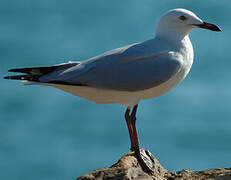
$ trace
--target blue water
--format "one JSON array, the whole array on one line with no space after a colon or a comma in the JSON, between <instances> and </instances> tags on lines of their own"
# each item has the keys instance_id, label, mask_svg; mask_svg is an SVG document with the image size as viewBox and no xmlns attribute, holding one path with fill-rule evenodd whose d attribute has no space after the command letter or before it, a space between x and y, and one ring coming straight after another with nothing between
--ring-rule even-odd
<instances>
[{"instance_id":1,"label":"blue water","mask_svg":"<svg viewBox=\"0 0 231 180\"><path fill-rule=\"evenodd\" d=\"M231 71L230 50L231 18L231 1L225 0L195 1L171 0L160 1L148 0L129 0L123 1L101 0L96 1L88 0L72 0L66 1L44 0L37 1L17 0L0 0L0 76L8 75L7 69L12 68L30 66L45 66L65 62L69 60L82 60L99 54L111 49L152 38L157 20L165 11L173 8L182 7L193 11L206 21L218 24L223 30L222 34L205 30L197 30L191 33L191 37L195 52L195 60L192 70L186 79L177 87L162 97L141 102L137 114L141 146L151 151L159 160L164 167L170 170L179 170L186 168L197 170L231 166L231 85L230 81ZM116 162L121 155L129 151L129 140L124 117L125 108L119 105L97 105L53 88L37 86L24 86L19 82L0 79L1 86L0 93L0 179L9 180L15 179L52 180L73 179L94 169L107 167Z\"/></svg>"}]
</instances>

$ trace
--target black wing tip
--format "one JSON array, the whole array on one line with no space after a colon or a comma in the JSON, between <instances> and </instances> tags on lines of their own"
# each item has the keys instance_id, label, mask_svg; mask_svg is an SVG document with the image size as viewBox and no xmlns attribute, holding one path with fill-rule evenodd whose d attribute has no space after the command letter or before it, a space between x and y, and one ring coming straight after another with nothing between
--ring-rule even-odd
<instances>
[{"instance_id":1,"label":"black wing tip","mask_svg":"<svg viewBox=\"0 0 231 180\"><path fill-rule=\"evenodd\" d=\"M18 68L13 68L15 69L9 69L8 72L17 72L18 70Z\"/></svg>"},{"instance_id":2,"label":"black wing tip","mask_svg":"<svg viewBox=\"0 0 231 180\"><path fill-rule=\"evenodd\" d=\"M27 80L32 81L39 82L39 78L42 76L52 72L58 69L66 66L68 68L80 63L66 63L62 64L51 66L35 67L23 68L13 68L8 70L8 72L12 72L23 73L22 75L6 76L2 78L6 79L21 80ZM63 84L66 82L58 82Z\"/></svg>"},{"instance_id":3,"label":"black wing tip","mask_svg":"<svg viewBox=\"0 0 231 180\"><path fill-rule=\"evenodd\" d=\"M10 76L6 76L4 77L2 78L4 79L11 79Z\"/></svg>"},{"instance_id":4,"label":"black wing tip","mask_svg":"<svg viewBox=\"0 0 231 180\"><path fill-rule=\"evenodd\" d=\"M8 72L14 72L27 73L32 69L30 68L12 68L14 69L9 69Z\"/></svg>"},{"instance_id":5,"label":"black wing tip","mask_svg":"<svg viewBox=\"0 0 231 180\"><path fill-rule=\"evenodd\" d=\"M2 77L5 79L18 80L26 80L26 77L28 76L24 75L16 75L14 76L8 76Z\"/></svg>"},{"instance_id":6,"label":"black wing tip","mask_svg":"<svg viewBox=\"0 0 231 180\"><path fill-rule=\"evenodd\" d=\"M18 75L8 76L4 76L3 79L18 80L25 80L25 78L29 75L24 74L22 75ZM23 69L17 68L12 68L14 69L9 69L8 72L14 72L25 73L21 71Z\"/></svg>"}]
</instances>

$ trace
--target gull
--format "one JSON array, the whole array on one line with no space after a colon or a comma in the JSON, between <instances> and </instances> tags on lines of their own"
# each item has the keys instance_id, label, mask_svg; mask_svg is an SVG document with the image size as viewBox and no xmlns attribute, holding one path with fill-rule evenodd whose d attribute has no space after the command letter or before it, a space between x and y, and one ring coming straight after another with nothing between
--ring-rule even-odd
<instances>
[{"instance_id":1,"label":"gull","mask_svg":"<svg viewBox=\"0 0 231 180\"><path fill-rule=\"evenodd\" d=\"M77 96L99 104L104 104L117 103L126 106L125 118L130 136L131 150L134 151L140 165L145 172L151 174L152 170L146 163L141 155L136 126L136 113L140 100L154 98L167 92L181 82L189 72L193 63L193 48L188 35L193 29L202 28L214 31L221 31L219 27L213 24L202 21L199 17L189 10L179 8L170 10L161 17L156 27L155 37L149 40L139 43L132 44L127 46L115 49L89 59L81 61L72 61L52 66L9 69L9 72L16 72L25 74L3 77L7 79L22 80L26 85L31 84L50 86L63 90Z\"/></svg>"}]
</instances>

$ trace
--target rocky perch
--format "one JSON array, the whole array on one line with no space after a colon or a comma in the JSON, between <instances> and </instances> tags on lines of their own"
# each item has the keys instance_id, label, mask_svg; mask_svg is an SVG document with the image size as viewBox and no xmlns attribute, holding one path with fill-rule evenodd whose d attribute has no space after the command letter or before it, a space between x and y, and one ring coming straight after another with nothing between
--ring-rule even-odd
<instances>
[{"instance_id":1,"label":"rocky perch","mask_svg":"<svg viewBox=\"0 0 231 180\"><path fill-rule=\"evenodd\" d=\"M120 160L115 164L108 168L101 169L95 170L85 175L78 177L77 180L231 180L231 168L223 168L198 171L187 170L187 169L176 172L169 171L163 168L158 161L149 151L141 149L141 153L144 160L145 160L149 167L151 167L153 171L153 175L149 175L142 170L135 156L134 152L130 152L122 156Z\"/></svg>"}]
</instances>

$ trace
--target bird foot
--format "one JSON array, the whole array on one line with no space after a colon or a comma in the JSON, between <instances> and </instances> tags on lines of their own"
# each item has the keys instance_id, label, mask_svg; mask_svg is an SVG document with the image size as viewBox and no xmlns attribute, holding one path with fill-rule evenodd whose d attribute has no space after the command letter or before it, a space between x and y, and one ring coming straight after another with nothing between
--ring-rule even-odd
<instances>
[{"instance_id":1,"label":"bird foot","mask_svg":"<svg viewBox=\"0 0 231 180\"><path fill-rule=\"evenodd\" d=\"M150 175L153 175L153 170L152 170L154 165L154 161L151 154L148 150L142 149L137 149L139 150L135 150L135 155L143 171Z\"/></svg>"}]
</instances>

